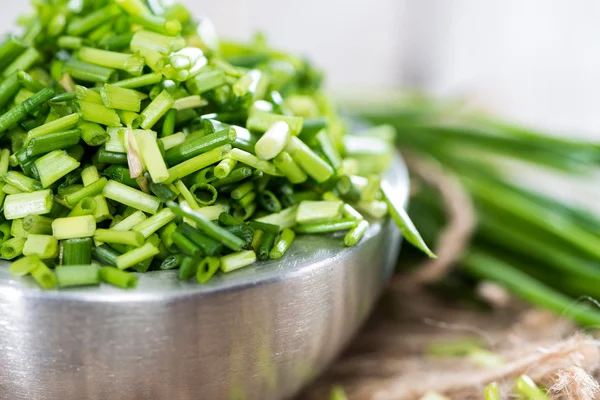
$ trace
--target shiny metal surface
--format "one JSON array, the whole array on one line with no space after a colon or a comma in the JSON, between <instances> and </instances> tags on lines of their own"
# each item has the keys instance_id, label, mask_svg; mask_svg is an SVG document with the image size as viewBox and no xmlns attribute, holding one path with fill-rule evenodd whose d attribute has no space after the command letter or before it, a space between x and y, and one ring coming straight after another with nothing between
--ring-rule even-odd
<instances>
[{"instance_id":1,"label":"shiny metal surface","mask_svg":"<svg viewBox=\"0 0 600 400\"><path fill-rule=\"evenodd\" d=\"M0 266L0 399L21 400L78 400L95 399L128 400L255 399L262 400L288 398L325 367L354 333L371 309L394 266L400 243L400 234L392 222L374 224L360 246L345 250L339 238L315 237L299 237L282 262L265 262L216 279L203 286L190 282L180 283L171 272L150 273L142 277L136 290L128 292L107 287L57 292L42 292L30 281L10 277L5 264ZM408 177L403 163L397 156L388 178L405 202L408 196Z\"/></svg>"}]
</instances>

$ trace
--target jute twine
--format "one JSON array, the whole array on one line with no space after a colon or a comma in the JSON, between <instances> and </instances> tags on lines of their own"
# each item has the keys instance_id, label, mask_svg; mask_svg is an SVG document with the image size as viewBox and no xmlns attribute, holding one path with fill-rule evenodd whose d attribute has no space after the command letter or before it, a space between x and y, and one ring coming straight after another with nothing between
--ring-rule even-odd
<instances>
[{"instance_id":1,"label":"jute twine","mask_svg":"<svg viewBox=\"0 0 600 400\"><path fill-rule=\"evenodd\" d=\"M457 180L432 161L419 158L409 154L406 158L412 174L441 194L448 223L441 233L435 251L439 258L427 262L415 269L413 275L395 275L377 308L363 330L340 358L331 366L326 374L300 395L300 399L327 399L333 385L342 385L351 400L406 400L419 399L431 392L442 394L450 399L466 400L483 398L483 389L489 382L498 382L504 394L512 393L514 379L524 373L549 389L550 399L594 400L600 390L597 380L592 377L600 363L600 352L597 342L590 337L580 334L573 325L545 312L528 308L515 300L491 302L498 306L492 311L474 310L458 303L451 303L426 289L426 285L442 278L459 259L469 242L476 223L474 208L470 198ZM488 348L504 360L501 365L487 368L474 360L462 357L443 358L427 356L427 349L436 342L468 337L482 340ZM494 285L487 285L483 292L491 293L496 291ZM495 293L490 299L503 298Z\"/></svg>"}]
</instances>

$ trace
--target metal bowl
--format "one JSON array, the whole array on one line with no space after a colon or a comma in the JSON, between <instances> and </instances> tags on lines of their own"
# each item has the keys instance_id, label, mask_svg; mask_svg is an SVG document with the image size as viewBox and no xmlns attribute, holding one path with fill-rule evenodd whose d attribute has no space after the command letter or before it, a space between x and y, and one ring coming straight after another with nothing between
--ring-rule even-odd
<instances>
[{"instance_id":1,"label":"metal bowl","mask_svg":"<svg viewBox=\"0 0 600 400\"><path fill-rule=\"evenodd\" d=\"M327 366L356 331L369 313L395 265L400 243L400 234L392 222L384 221L372 225L365 238L354 248L344 248L340 238L317 236L299 237L282 261L266 262L214 279L207 285L177 281L174 272L149 273L141 277L138 288L131 291L121 291L107 286L67 291L40 291L31 280L12 278L6 264L0 266L0 398L14 400L110 399L114 400L185 399L280 399L292 396ZM402 160L396 155L387 178L405 203L408 197L408 175Z\"/></svg>"}]
</instances>

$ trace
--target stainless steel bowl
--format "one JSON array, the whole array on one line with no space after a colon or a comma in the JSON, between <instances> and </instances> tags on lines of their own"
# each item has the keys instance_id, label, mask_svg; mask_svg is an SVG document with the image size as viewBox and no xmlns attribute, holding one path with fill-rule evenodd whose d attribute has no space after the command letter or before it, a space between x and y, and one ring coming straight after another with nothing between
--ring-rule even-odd
<instances>
[{"instance_id":1,"label":"stainless steel bowl","mask_svg":"<svg viewBox=\"0 0 600 400\"><path fill-rule=\"evenodd\" d=\"M394 267L400 244L400 234L392 222L374 223L365 238L357 247L346 249L339 238L308 236L299 238L282 261L262 263L215 279L203 286L190 282L178 282L171 272L150 273L141 277L138 288L132 291L123 291L104 286L98 288L45 292L38 289L33 282L10 277L6 263L0 267L0 398L14 400L109 399L113 400L256 399L262 400L288 398L325 368L356 331L370 311ZM408 195L408 175L400 157L396 156L387 179L406 203Z\"/></svg>"}]
</instances>

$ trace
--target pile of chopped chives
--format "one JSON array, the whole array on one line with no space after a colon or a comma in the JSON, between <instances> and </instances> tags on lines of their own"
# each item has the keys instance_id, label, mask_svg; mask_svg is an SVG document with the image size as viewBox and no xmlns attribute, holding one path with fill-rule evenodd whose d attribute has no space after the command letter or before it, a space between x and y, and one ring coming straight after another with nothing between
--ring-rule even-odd
<instances>
[{"instance_id":1,"label":"pile of chopped chives","mask_svg":"<svg viewBox=\"0 0 600 400\"><path fill-rule=\"evenodd\" d=\"M139 0L35 1L35 14L19 20L25 28L23 36L9 35L0 46L0 198L3 212L0 227L0 258L14 261L9 269L17 276L31 275L43 289L108 283L123 288L135 287L138 272L178 269L179 279L206 283L220 270L224 274L263 260L283 258L298 234L326 234L342 232L345 246L356 246L370 226L364 216L380 218L390 213L400 225L408 240L429 252L403 210L380 183L393 147L389 136L363 137L364 148L345 135L347 128L326 96L320 90L321 75L305 60L273 50L259 37L247 45L218 41L209 20L196 21L181 4L163 8L159 3Z\"/></svg>"}]
</instances>

